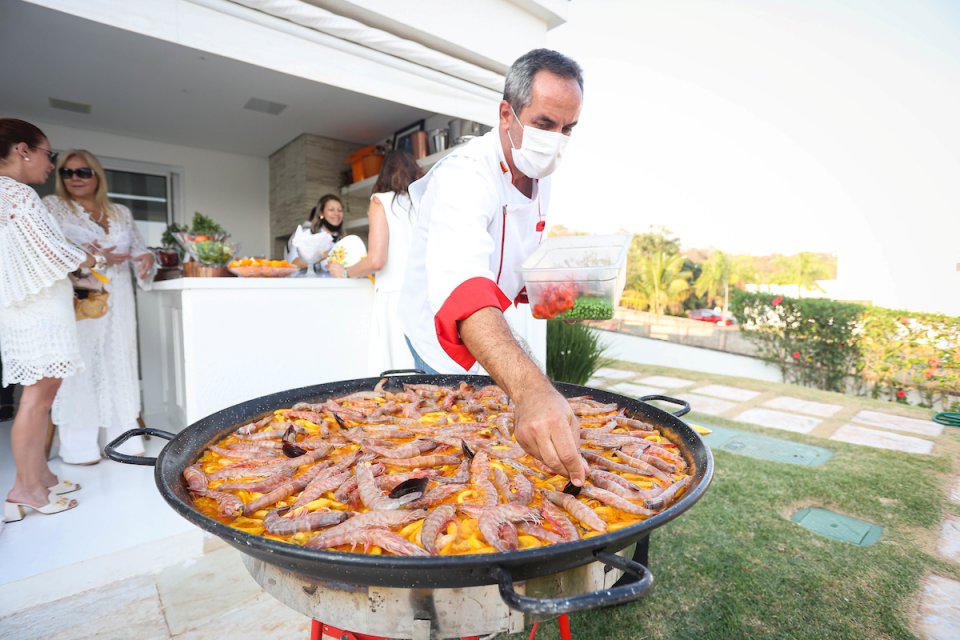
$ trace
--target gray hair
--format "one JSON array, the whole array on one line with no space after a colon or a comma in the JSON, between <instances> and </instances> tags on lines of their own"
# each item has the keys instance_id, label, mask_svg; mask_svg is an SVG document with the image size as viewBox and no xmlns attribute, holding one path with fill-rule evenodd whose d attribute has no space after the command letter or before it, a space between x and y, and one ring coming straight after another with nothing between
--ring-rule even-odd
<instances>
[{"instance_id":1,"label":"gray hair","mask_svg":"<svg viewBox=\"0 0 960 640\"><path fill-rule=\"evenodd\" d=\"M532 100L532 83L537 72L545 70L562 77L576 80L582 93L583 89L582 70L578 63L561 53L548 49L541 48L530 51L519 58L512 64L506 75L503 99L507 101L519 115L520 110L530 104Z\"/></svg>"}]
</instances>

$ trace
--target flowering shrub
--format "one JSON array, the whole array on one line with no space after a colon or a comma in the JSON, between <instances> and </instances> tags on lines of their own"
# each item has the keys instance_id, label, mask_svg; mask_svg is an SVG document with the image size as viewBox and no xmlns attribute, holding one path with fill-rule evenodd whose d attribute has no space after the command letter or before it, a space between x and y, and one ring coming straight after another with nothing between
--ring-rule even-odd
<instances>
[{"instance_id":1,"label":"flowering shrub","mask_svg":"<svg viewBox=\"0 0 960 640\"><path fill-rule=\"evenodd\" d=\"M857 320L864 308L859 305L838 303L822 299L797 299L767 294L752 294L735 290L731 302L731 309L740 324L743 335L757 344L761 357L775 362L779 365L784 381L836 391L845 391L847 374L854 369L858 360L856 345Z\"/></svg>"},{"instance_id":2,"label":"flowering shrub","mask_svg":"<svg viewBox=\"0 0 960 640\"><path fill-rule=\"evenodd\" d=\"M907 389L916 389L923 405L949 407L960 395L960 319L938 314L924 314L843 303L822 299L795 299L767 294L736 291L732 294L731 309L740 324L743 335L757 345L761 356L778 364L785 381L836 391L855 391L903 403L907 402Z\"/></svg>"}]
</instances>

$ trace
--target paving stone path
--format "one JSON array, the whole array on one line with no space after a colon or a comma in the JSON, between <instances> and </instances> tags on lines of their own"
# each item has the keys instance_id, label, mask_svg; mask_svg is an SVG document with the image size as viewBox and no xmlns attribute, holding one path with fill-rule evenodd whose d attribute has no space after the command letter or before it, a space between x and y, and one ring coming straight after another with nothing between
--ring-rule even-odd
<instances>
[{"instance_id":1,"label":"paving stone path","mask_svg":"<svg viewBox=\"0 0 960 640\"><path fill-rule=\"evenodd\" d=\"M857 412L841 405L807 400L785 395L766 394L754 390L664 375L646 375L613 367L599 369L587 384L635 397L659 394L678 398L689 402L695 414L724 417L769 428L794 432L861 446L901 451L919 455L931 455L944 427L936 423L879 411L862 410ZM916 626L922 640L960 640L960 581L932 574L924 578L918 600ZM945 559L960 565L960 517L948 516L942 524L936 551ZM956 475L951 486L949 500L960 505L960 475Z\"/></svg>"}]
</instances>

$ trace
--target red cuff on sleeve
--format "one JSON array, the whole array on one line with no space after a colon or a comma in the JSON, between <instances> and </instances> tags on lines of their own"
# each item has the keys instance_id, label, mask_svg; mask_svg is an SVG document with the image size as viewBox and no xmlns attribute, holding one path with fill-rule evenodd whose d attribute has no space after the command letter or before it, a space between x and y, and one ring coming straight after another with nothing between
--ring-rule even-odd
<instances>
[{"instance_id":1,"label":"red cuff on sleeve","mask_svg":"<svg viewBox=\"0 0 960 640\"><path fill-rule=\"evenodd\" d=\"M460 338L457 323L484 307L496 307L503 311L512 303L492 280L482 277L474 277L462 283L451 293L435 316L435 328L439 344L446 353L465 370L469 370L476 361Z\"/></svg>"},{"instance_id":2,"label":"red cuff on sleeve","mask_svg":"<svg viewBox=\"0 0 960 640\"><path fill-rule=\"evenodd\" d=\"M515 306L521 304L529 304L528 295L524 286L517 295L513 303Z\"/></svg>"}]
</instances>

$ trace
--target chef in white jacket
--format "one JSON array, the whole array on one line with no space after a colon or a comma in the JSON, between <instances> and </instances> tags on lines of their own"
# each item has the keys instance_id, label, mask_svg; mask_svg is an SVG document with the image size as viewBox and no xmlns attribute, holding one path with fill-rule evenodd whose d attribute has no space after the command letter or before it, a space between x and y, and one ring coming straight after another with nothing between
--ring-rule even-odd
<instances>
[{"instance_id":1,"label":"chef in white jacket","mask_svg":"<svg viewBox=\"0 0 960 640\"><path fill-rule=\"evenodd\" d=\"M515 339L502 314L511 304L527 302L519 266L542 241L549 201L549 175L554 171L579 117L583 92L582 71L576 62L554 51L538 48L515 61L506 76L503 100L499 103L499 125L493 131L462 146L435 165L428 174L408 188L417 216L400 307L404 332L418 367L430 373L474 373L480 364L515 402L516 439L526 451L579 485L584 481L586 465L578 451L579 425L568 404Z\"/></svg>"}]
</instances>

